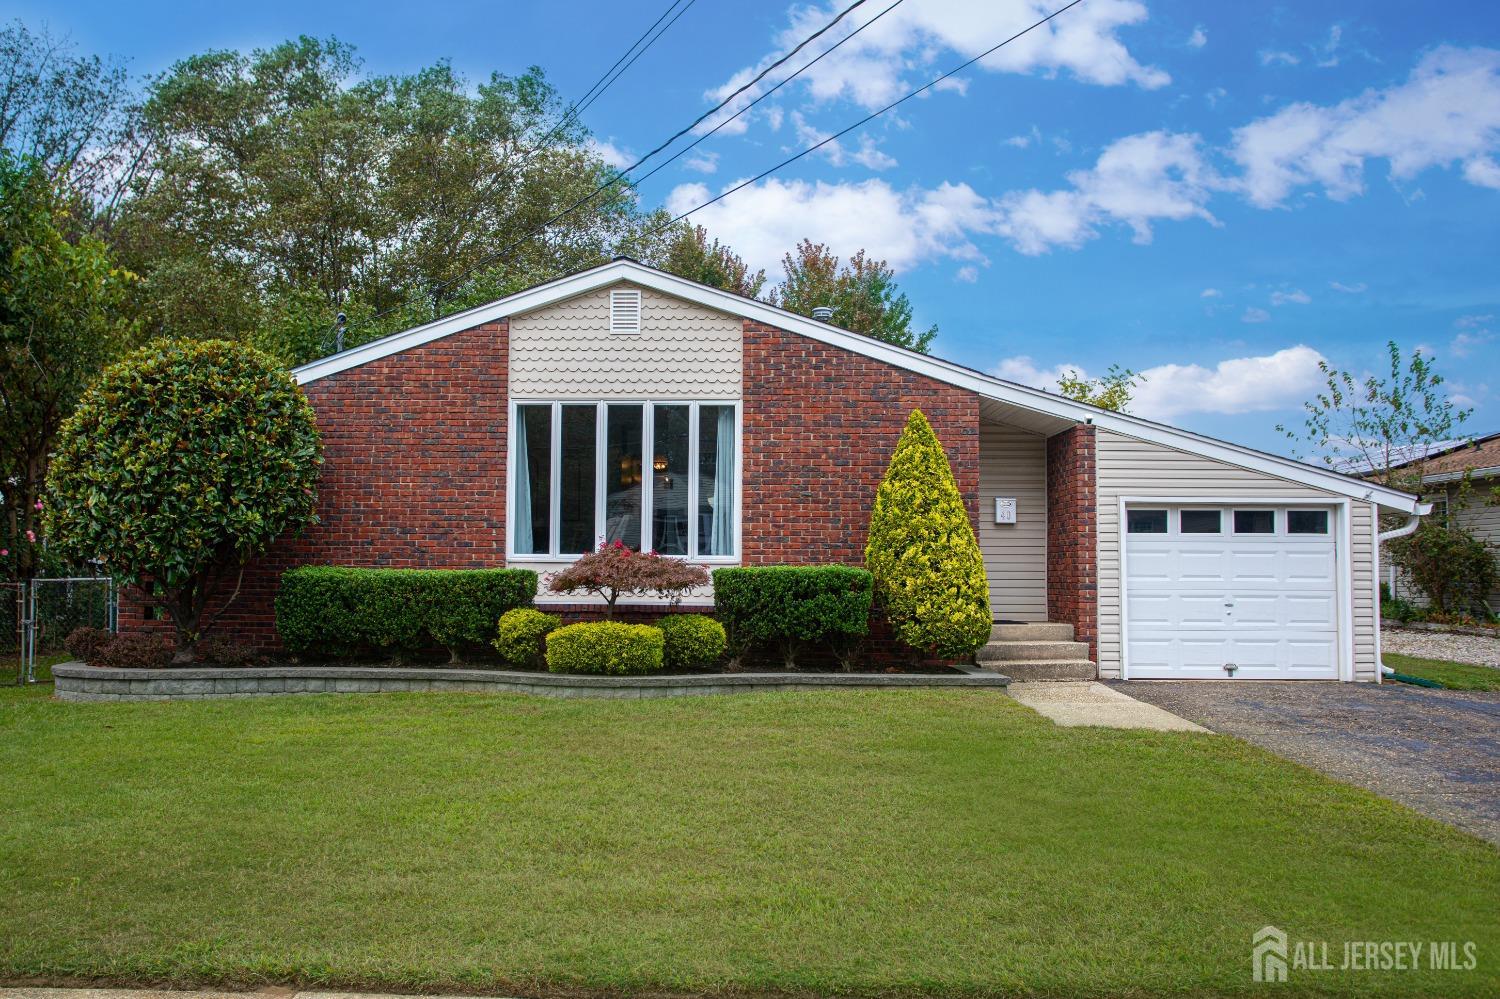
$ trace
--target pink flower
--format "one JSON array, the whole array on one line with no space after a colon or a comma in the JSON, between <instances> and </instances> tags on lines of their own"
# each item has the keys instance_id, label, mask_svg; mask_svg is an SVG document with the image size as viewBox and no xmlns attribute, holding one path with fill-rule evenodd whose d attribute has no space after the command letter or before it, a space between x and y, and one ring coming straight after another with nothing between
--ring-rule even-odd
<instances>
[{"instance_id":1,"label":"pink flower","mask_svg":"<svg viewBox=\"0 0 1500 999\"><path fill-rule=\"evenodd\" d=\"M28 542L35 543L36 539L35 534L33 530L27 530L26 535Z\"/></svg>"},{"instance_id":2,"label":"pink flower","mask_svg":"<svg viewBox=\"0 0 1500 999\"><path fill-rule=\"evenodd\" d=\"M9 555L9 549L0 549L0 557L4 557Z\"/></svg>"},{"instance_id":3,"label":"pink flower","mask_svg":"<svg viewBox=\"0 0 1500 999\"><path fill-rule=\"evenodd\" d=\"M39 499L35 503L35 510L43 510L43 501Z\"/></svg>"}]
</instances>

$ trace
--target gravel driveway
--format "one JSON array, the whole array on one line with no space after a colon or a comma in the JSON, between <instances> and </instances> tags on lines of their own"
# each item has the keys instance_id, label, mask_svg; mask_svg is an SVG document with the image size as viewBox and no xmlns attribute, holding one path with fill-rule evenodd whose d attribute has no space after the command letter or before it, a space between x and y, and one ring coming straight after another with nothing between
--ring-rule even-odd
<instances>
[{"instance_id":1,"label":"gravel driveway","mask_svg":"<svg viewBox=\"0 0 1500 999\"><path fill-rule=\"evenodd\" d=\"M1219 732L1234 735L1334 777L1371 790L1500 845L1500 693L1435 690L1391 684L1211 680L1186 682L1112 681L1110 686Z\"/></svg>"},{"instance_id":2,"label":"gravel driveway","mask_svg":"<svg viewBox=\"0 0 1500 999\"><path fill-rule=\"evenodd\" d=\"M1500 667L1500 637L1492 637L1403 629L1383 628L1381 634L1382 652L1496 667Z\"/></svg>"}]
</instances>

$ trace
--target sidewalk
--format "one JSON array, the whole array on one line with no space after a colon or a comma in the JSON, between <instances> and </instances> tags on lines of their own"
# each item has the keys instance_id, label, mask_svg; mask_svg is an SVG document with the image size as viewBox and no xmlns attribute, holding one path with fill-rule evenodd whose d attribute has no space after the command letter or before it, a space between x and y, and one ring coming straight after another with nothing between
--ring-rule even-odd
<instances>
[{"instance_id":1,"label":"sidewalk","mask_svg":"<svg viewBox=\"0 0 1500 999\"><path fill-rule=\"evenodd\" d=\"M1062 726L1090 726L1163 731L1208 732L1205 728L1160 707L1140 701L1098 682L1037 681L1033 682L1012 682L1007 691L1016 700Z\"/></svg>"}]
</instances>

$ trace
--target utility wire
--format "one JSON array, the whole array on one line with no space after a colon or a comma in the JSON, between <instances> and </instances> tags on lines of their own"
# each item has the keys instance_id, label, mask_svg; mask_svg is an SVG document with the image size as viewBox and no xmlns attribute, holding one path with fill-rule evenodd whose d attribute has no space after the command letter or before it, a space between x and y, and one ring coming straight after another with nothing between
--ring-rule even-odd
<instances>
[{"instance_id":1,"label":"utility wire","mask_svg":"<svg viewBox=\"0 0 1500 999\"><path fill-rule=\"evenodd\" d=\"M859 128L885 113L928 90L1060 15L1084 0L1073 0L1067 4L994 46L854 123L731 188L675 217L646 235L654 235L673 225L812 153L826 145Z\"/></svg>"},{"instance_id":2,"label":"utility wire","mask_svg":"<svg viewBox=\"0 0 1500 999\"><path fill-rule=\"evenodd\" d=\"M646 234L653 236L746 187L795 162L927 91L1080 4L1083 0L1072 1L988 49L854 123L787 158L751 178L676 216ZM621 182L624 176L715 113L809 43L830 29L865 0L857 0L829 23L685 128L588 195L544 221L516 240L437 286L434 291L444 290L474 271L504 255L538 232L586 204L603 191ZM836 44L749 105L718 125L710 134L806 69L833 50ZM367 322L373 322L404 307L408 302L373 315ZM873 23L903 0L897 0L851 35ZM660 169L665 163L626 187L633 188Z\"/></svg>"},{"instance_id":3,"label":"utility wire","mask_svg":"<svg viewBox=\"0 0 1500 999\"><path fill-rule=\"evenodd\" d=\"M614 72L634 53L636 58L631 58L631 64L671 27L671 22L653 37L639 52L634 52L683 0L672 0L668 7L589 89L569 106L565 113L547 134L532 147L527 156L541 148L576 118L629 68L629 63L618 73ZM696 0L688 0L688 4L676 15L680 17Z\"/></svg>"},{"instance_id":4,"label":"utility wire","mask_svg":"<svg viewBox=\"0 0 1500 999\"><path fill-rule=\"evenodd\" d=\"M609 86L629 69L631 65L643 55L688 9L692 7L696 0L689 0L682 8L629 60L599 91L591 96L587 96L576 114L581 115ZM680 0L674 0L674 4Z\"/></svg>"},{"instance_id":5,"label":"utility wire","mask_svg":"<svg viewBox=\"0 0 1500 999\"><path fill-rule=\"evenodd\" d=\"M829 22L765 68L754 77L664 142L620 171L586 195L546 219L507 245L475 262L450 278L432 287L429 293L435 296L481 268L505 256L529 239L590 202L604 192L624 182L629 173L726 106L808 45L834 27L855 9L864 4L868 0L856 0ZM371 323L408 307L411 302L403 302L370 317L365 323ZM888 9L857 30L855 34L891 9ZM748 107L716 127L721 127ZM636 185L627 183L627 190Z\"/></svg>"}]
</instances>

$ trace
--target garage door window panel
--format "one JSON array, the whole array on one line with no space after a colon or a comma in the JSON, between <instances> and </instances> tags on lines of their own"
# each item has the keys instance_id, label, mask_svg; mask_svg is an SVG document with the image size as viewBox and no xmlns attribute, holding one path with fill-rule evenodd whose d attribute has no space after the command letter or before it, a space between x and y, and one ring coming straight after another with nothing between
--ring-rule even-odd
<instances>
[{"instance_id":1,"label":"garage door window panel","mask_svg":"<svg viewBox=\"0 0 1500 999\"><path fill-rule=\"evenodd\" d=\"M1187 535L1216 535L1222 533L1222 512L1218 510L1202 510L1184 509L1179 512L1179 521L1180 533Z\"/></svg>"},{"instance_id":2,"label":"garage door window panel","mask_svg":"<svg viewBox=\"0 0 1500 999\"><path fill-rule=\"evenodd\" d=\"M1127 511L1127 532L1133 534L1168 534L1168 513L1166 509L1132 509Z\"/></svg>"},{"instance_id":3,"label":"garage door window panel","mask_svg":"<svg viewBox=\"0 0 1500 999\"><path fill-rule=\"evenodd\" d=\"M1287 511L1288 533L1292 535L1327 535L1329 531L1329 512L1325 510L1294 510Z\"/></svg>"},{"instance_id":4,"label":"garage door window panel","mask_svg":"<svg viewBox=\"0 0 1500 999\"><path fill-rule=\"evenodd\" d=\"M1233 525L1235 534L1240 535L1275 534L1275 512L1271 510L1235 510L1233 514Z\"/></svg>"}]
</instances>

